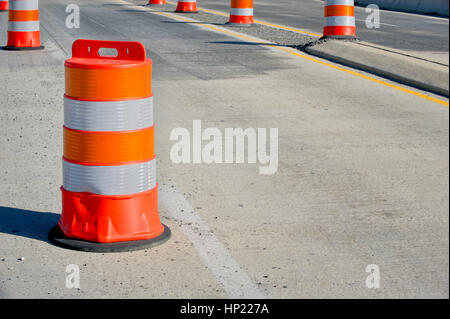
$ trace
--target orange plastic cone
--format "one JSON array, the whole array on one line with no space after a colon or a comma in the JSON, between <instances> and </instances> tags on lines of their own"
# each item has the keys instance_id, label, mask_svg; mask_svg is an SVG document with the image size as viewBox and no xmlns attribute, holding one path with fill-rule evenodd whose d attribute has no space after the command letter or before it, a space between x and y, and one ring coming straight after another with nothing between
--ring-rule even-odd
<instances>
[{"instance_id":1,"label":"orange plastic cone","mask_svg":"<svg viewBox=\"0 0 450 319\"><path fill-rule=\"evenodd\" d=\"M8 38L7 45L2 49L7 50L31 50L42 49L40 39L39 16L39 9L38 0L10 0L9 16L8 23Z\"/></svg>"},{"instance_id":2,"label":"orange plastic cone","mask_svg":"<svg viewBox=\"0 0 450 319\"><path fill-rule=\"evenodd\" d=\"M230 16L229 23L234 24L250 25L254 23L253 14L253 0L231 0L230 11Z\"/></svg>"},{"instance_id":3,"label":"orange plastic cone","mask_svg":"<svg viewBox=\"0 0 450 319\"><path fill-rule=\"evenodd\" d=\"M355 12L354 7L354 0L325 0L325 24L323 32L323 38L329 38L356 39Z\"/></svg>"},{"instance_id":4,"label":"orange plastic cone","mask_svg":"<svg viewBox=\"0 0 450 319\"><path fill-rule=\"evenodd\" d=\"M62 201L62 214L57 226L50 231L49 238L56 245L77 250L103 252L124 251L148 248L169 238L170 230L160 222L158 210L156 171L156 161L154 147L153 98L151 88L152 61L147 59L144 46L138 42L118 42L110 41L78 40L73 43L72 58L65 61L66 78L66 90L64 100L64 141ZM104 56L99 53L104 48L115 49L118 56Z\"/></svg>"},{"instance_id":5,"label":"orange plastic cone","mask_svg":"<svg viewBox=\"0 0 450 319\"><path fill-rule=\"evenodd\" d=\"M196 0L179 0L175 12L180 13L198 13L196 4Z\"/></svg>"},{"instance_id":6,"label":"orange plastic cone","mask_svg":"<svg viewBox=\"0 0 450 319\"><path fill-rule=\"evenodd\" d=\"M0 0L0 11L7 11L8 9L8 0Z\"/></svg>"},{"instance_id":7,"label":"orange plastic cone","mask_svg":"<svg viewBox=\"0 0 450 319\"><path fill-rule=\"evenodd\" d=\"M166 0L149 0L148 5L161 5L166 4Z\"/></svg>"}]
</instances>

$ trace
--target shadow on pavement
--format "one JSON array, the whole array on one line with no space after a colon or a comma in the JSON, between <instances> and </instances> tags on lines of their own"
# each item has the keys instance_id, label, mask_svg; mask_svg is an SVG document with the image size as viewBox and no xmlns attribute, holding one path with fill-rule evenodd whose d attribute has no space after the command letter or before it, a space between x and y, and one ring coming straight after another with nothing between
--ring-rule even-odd
<instances>
[{"instance_id":1,"label":"shadow on pavement","mask_svg":"<svg viewBox=\"0 0 450 319\"><path fill-rule=\"evenodd\" d=\"M60 216L60 214L44 212L40 212L7 207L0 206L0 233L4 233L49 242L47 236L51 228L55 226Z\"/></svg>"},{"instance_id":2,"label":"shadow on pavement","mask_svg":"<svg viewBox=\"0 0 450 319\"><path fill-rule=\"evenodd\" d=\"M149 14L157 12L173 13L175 11L159 10L145 11L141 10L131 9L119 9L115 11L122 12L129 12L136 13Z\"/></svg>"}]
</instances>

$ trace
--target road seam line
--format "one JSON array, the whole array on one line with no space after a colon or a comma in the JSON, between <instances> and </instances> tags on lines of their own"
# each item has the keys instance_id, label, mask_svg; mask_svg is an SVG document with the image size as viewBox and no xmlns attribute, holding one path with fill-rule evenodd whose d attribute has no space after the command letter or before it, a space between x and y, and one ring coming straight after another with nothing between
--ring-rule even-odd
<instances>
[{"instance_id":1,"label":"road seam line","mask_svg":"<svg viewBox=\"0 0 450 319\"><path fill-rule=\"evenodd\" d=\"M263 293L259 291L245 271L213 233L204 220L195 211L182 194L176 189L175 185L169 185L161 183L159 189L158 202L167 209L176 221L180 223L180 227L184 233L193 244L204 263L212 273L216 279L223 287L228 297L234 299L266 299Z\"/></svg>"}]
</instances>

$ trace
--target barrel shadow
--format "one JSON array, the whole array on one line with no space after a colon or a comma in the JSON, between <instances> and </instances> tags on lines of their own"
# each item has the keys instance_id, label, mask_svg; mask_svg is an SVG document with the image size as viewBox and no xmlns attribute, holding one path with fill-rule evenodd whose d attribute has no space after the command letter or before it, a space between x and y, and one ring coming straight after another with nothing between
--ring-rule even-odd
<instances>
[{"instance_id":1,"label":"barrel shadow","mask_svg":"<svg viewBox=\"0 0 450 319\"><path fill-rule=\"evenodd\" d=\"M0 206L0 233L8 234L49 242L47 237L49 230L57 224L60 214L45 212L41 212Z\"/></svg>"}]
</instances>

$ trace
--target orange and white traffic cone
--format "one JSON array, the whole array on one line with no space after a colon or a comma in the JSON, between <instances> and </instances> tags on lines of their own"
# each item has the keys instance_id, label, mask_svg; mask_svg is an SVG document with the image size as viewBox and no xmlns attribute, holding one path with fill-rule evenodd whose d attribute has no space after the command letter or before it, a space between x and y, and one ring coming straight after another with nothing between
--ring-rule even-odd
<instances>
[{"instance_id":1,"label":"orange and white traffic cone","mask_svg":"<svg viewBox=\"0 0 450 319\"><path fill-rule=\"evenodd\" d=\"M349 39L356 39L355 13L354 6L354 0L325 0L325 26L323 32L323 37L326 38Z\"/></svg>"},{"instance_id":2,"label":"orange and white traffic cone","mask_svg":"<svg viewBox=\"0 0 450 319\"><path fill-rule=\"evenodd\" d=\"M161 5L166 4L166 0L149 0L148 4L146 5Z\"/></svg>"},{"instance_id":3,"label":"orange and white traffic cone","mask_svg":"<svg viewBox=\"0 0 450 319\"><path fill-rule=\"evenodd\" d=\"M8 0L0 0L0 12L3 11L8 11Z\"/></svg>"},{"instance_id":4,"label":"orange and white traffic cone","mask_svg":"<svg viewBox=\"0 0 450 319\"><path fill-rule=\"evenodd\" d=\"M176 8L175 12L180 13L198 13L196 4L196 0L179 0L177 4L177 8Z\"/></svg>"},{"instance_id":5,"label":"orange and white traffic cone","mask_svg":"<svg viewBox=\"0 0 450 319\"><path fill-rule=\"evenodd\" d=\"M49 239L58 246L77 250L103 252L127 251L148 248L167 240L170 235L170 230L160 222L158 211L156 172L156 161L154 149L153 97L151 89L152 61L147 59L144 46L138 42L126 42L83 40L78 40L73 43L72 58L65 61L65 70L66 90L64 100L64 141L62 203L62 215L57 225L49 232ZM118 51L116 56L105 56L100 53L106 48Z\"/></svg>"},{"instance_id":6,"label":"orange and white traffic cone","mask_svg":"<svg viewBox=\"0 0 450 319\"><path fill-rule=\"evenodd\" d=\"M9 16L8 23L8 38L7 45L2 49L7 50L31 50L42 49L40 39L39 16L39 9L38 0L10 0Z\"/></svg>"},{"instance_id":7,"label":"orange and white traffic cone","mask_svg":"<svg viewBox=\"0 0 450 319\"><path fill-rule=\"evenodd\" d=\"M230 11L230 16L229 23L231 24L250 25L254 23L253 14L253 0L231 0Z\"/></svg>"}]
</instances>

